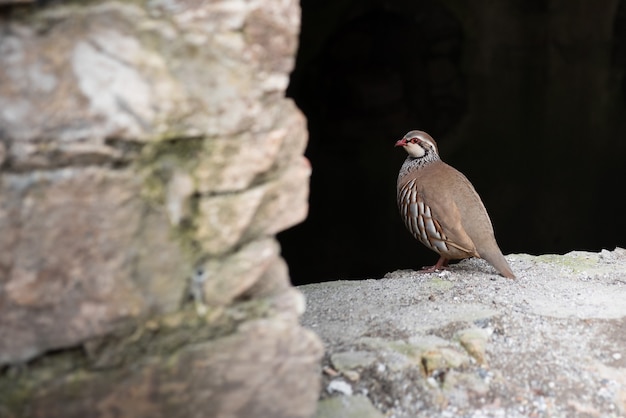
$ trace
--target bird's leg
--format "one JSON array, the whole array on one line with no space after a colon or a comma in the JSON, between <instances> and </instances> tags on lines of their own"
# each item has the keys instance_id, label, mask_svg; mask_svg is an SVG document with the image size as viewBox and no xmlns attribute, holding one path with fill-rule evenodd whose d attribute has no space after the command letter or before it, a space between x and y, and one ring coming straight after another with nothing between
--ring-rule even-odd
<instances>
[{"instance_id":1,"label":"bird's leg","mask_svg":"<svg viewBox=\"0 0 626 418\"><path fill-rule=\"evenodd\" d=\"M445 258L446 257L441 256L435 265L431 266L426 266L421 269L421 272L428 273L434 272L439 270L443 270L448 268L448 265L449 259Z\"/></svg>"}]
</instances>

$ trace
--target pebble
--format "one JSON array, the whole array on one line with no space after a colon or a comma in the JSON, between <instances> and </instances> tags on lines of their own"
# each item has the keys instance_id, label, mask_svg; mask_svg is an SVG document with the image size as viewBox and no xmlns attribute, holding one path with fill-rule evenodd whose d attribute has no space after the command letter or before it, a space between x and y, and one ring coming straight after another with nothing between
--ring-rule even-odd
<instances>
[{"instance_id":1,"label":"pebble","mask_svg":"<svg viewBox=\"0 0 626 418\"><path fill-rule=\"evenodd\" d=\"M353 382L357 382L360 378L360 373L356 371L352 370L348 370L348 371L343 372L344 377L350 381Z\"/></svg>"},{"instance_id":2,"label":"pebble","mask_svg":"<svg viewBox=\"0 0 626 418\"><path fill-rule=\"evenodd\" d=\"M351 396L353 392L352 386L343 380L337 379L332 381L328 384L327 389L328 393L340 393L344 395Z\"/></svg>"},{"instance_id":3,"label":"pebble","mask_svg":"<svg viewBox=\"0 0 626 418\"><path fill-rule=\"evenodd\" d=\"M327 366L323 368L323 372L327 375L333 377L337 376L339 373L334 369L328 366Z\"/></svg>"}]
</instances>

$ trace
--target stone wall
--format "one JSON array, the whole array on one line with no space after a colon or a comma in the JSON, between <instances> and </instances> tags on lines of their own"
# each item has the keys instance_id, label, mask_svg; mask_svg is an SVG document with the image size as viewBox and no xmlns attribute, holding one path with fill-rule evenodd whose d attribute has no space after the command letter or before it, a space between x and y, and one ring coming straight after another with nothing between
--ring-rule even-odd
<instances>
[{"instance_id":1,"label":"stone wall","mask_svg":"<svg viewBox=\"0 0 626 418\"><path fill-rule=\"evenodd\" d=\"M302 155L307 141L305 118L284 95L296 48L300 14L297 1L235 1L154 0L143 2L54 2L44 6L2 6L0 25L0 362L0 416L243 416L304 417L312 414L319 387L317 369L322 350L318 339L297 324L304 307L301 294L293 289L274 234L303 220L307 213L309 164Z\"/></svg>"}]
</instances>

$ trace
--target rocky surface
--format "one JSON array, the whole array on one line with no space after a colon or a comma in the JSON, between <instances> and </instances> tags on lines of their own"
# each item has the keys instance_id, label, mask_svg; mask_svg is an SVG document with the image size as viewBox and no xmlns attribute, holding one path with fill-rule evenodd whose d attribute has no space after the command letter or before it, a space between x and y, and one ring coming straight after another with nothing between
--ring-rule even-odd
<instances>
[{"instance_id":1,"label":"rocky surface","mask_svg":"<svg viewBox=\"0 0 626 418\"><path fill-rule=\"evenodd\" d=\"M3 2L0 21L0 417L37 416L159 416L241 416L306 417L312 414L319 387L318 366L322 351L318 338L296 322L303 309L302 296L292 286L275 234L303 220L307 214L310 165L303 155L307 139L305 118L285 94L296 51L300 17L298 1L238 1L152 0L143 2L105 1Z\"/></svg>"},{"instance_id":2,"label":"rocky surface","mask_svg":"<svg viewBox=\"0 0 626 418\"><path fill-rule=\"evenodd\" d=\"M0 417L146 417L172 416L193 417L309 417L316 400L319 387L312 378L317 373L321 347L316 336L288 321L276 320L273 316L252 320L253 314L239 307L222 314L220 319L209 322L196 316L194 312L178 313L107 338L87 344L84 352L65 352L43 357L24 368L9 368L5 379L0 380ZM236 327L228 335L219 337L229 327Z\"/></svg>"},{"instance_id":3,"label":"rocky surface","mask_svg":"<svg viewBox=\"0 0 626 418\"><path fill-rule=\"evenodd\" d=\"M482 260L465 260L443 272L428 274L407 270L393 272L378 280L328 282L299 287L307 299L308 308L302 322L321 336L326 346L323 375L324 383L317 418L353 416L350 411L360 410L360 417L506 417L572 417L626 417L626 249L617 249L599 253L574 252L563 255L511 255L507 257L519 279L511 280L500 277Z\"/></svg>"}]
</instances>

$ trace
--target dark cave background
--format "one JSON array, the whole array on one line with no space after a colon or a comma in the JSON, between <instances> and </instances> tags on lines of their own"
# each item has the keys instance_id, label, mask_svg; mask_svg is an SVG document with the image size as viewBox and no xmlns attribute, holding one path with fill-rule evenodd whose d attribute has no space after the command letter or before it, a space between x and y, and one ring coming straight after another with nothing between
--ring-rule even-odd
<instances>
[{"instance_id":1,"label":"dark cave background","mask_svg":"<svg viewBox=\"0 0 626 418\"><path fill-rule=\"evenodd\" d=\"M468 176L480 194L490 214L503 253L563 253L573 250L597 251L626 245L626 204L623 197L626 178L626 0L499 0L425 0L421 1L301 0L302 22L299 51L287 93L307 116L310 136L306 154L313 166L309 217L304 223L278 235L295 285L329 280L375 278L397 269L416 269L435 262L438 256L413 239L402 224L395 204L395 181L405 153L392 145L412 128L428 131L438 142L442 158Z\"/></svg>"}]
</instances>

